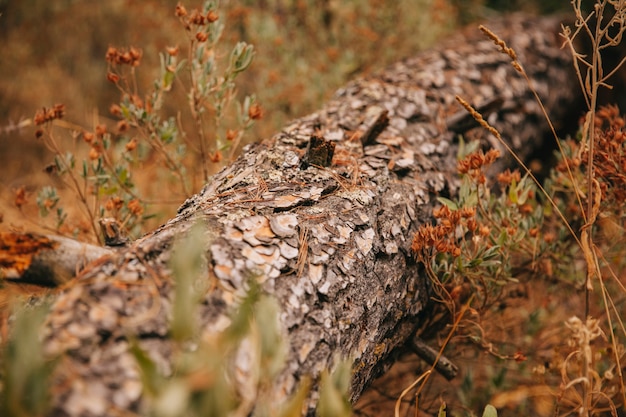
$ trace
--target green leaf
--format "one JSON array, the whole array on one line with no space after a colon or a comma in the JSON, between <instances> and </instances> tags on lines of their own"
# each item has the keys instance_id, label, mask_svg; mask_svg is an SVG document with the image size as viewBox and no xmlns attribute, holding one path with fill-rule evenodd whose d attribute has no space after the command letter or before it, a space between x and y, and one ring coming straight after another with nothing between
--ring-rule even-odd
<instances>
[{"instance_id":1,"label":"green leaf","mask_svg":"<svg viewBox=\"0 0 626 417\"><path fill-rule=\"evenodd\" d=\"M176 281L171 328L173 338L178 341L184 341L190 339L195 333L196 328L195 311L200 296L203 292L203 288L197 288L197 283L205 277L202 272L205 267L205 260L204 256L205 246L204 232L205 228L202 222L197 222L191 229L186 237L175 244L170 265Z\"/></svg>"},{"instance_id":2,"label":"green leaf","mask_svg":"<svg viewBox=\"0 0 626 417\"><path fill-rule=\"evenodd\" d=\"M488 404L485 408L483 412L482 417L497 417L497 411L495 407L490 404Z\"/></svg>"},{"instance_id":3,"label":"green leaf","mask_svg":"<svg viewBox=\"0 0 626 417\"><path fill-rule=\"evenodd\" d=\"M49 308L47 304L34 307L20 307L14 311L12 323L12 331L8 340L3 345L0 354L0 415L7 416L45 416L49 407L49 392L51 385L50 377L57 360L51 360L44 355L40 338L41 327Z\"/></svg>"},{"instance_id":4,"label":"green leaf","mask_svg":"<svg viewBox=\"0 0 626 417\"><path fill-rule=\"evenodd\" d=\"M248 281L250 287L240 305L239 304L231 318L231 324L227 330L226 334L229 341L236 342L245 337L249 332L251 320L254 311L254 307L260 296L260 290L259 285L252 279Z\"/></svg>"},{"instance_id":5,"label":"green leaf","mask_svg":"<svg viewBox=\"0 0 626 417\"><path fill-rule=\"evenodd\" d=\"M437 200L442 204L446 206L451 210L455 211L458 210L458 205L453 201L449 199L442 197L437 197Z\"/></svg>"},{"instance_id":6,"label":"green leaf","mask_svg":"<svg viewBox=\"0 0 626 417\"><path fill-rule=\"evenodd\" d=\"M156 365L146 352L141 349L135 340L130 340L130 351L133 355L141 372L141 377L144 389L148 391L150 394L155 396L160 393L166 382L165 378L160 373Z\"/></svg>"},{"instance_id":7,"label":"green leaf","mask_svg":"<svg viewBox=\"0 0 626 417\"><path fill-rule=\"evenodd\" d=\"M278 414L278 417L302 417L302 411L306 403L307 397L310 390L311 382L309 378L305 377L301 382L299 387L295 394L282 406Z\"/></svg>"},{"instance_id":8,"label":"green leaf","mask_svg":"<svg viewBox=\"0 0 626 417\"><path fill-rule=\"evenodd\" d=\"M323 371L320 384L320 397L316 411L319 417L351 417L351 407L348 398L348 391L350 383L351 373L350 361L343 360L331 375L328 371Z\"/></svg>"},{"instance_id":9,"label":"green leaf","mask_svg":"<svg viewBox=\"0 0 626 417\"><path fill-rule=\"evenodd\" d=\"M252 61L254 54L254 49L252 45L247 44L244 42L238 42L231 53L230 60L230 69L235 77L239 72L245 71L248 68Z\"/></svg>"},{"instance_id":10,"label":"green leaf","mask_svg":"<svg viewBox=\"0 0 626 417\"><path fill-rule=\"evenodd\" d=\"M270 377L273 376L281 370L285 362L287 355L287 346L285 342L285 338L282 333L279 318L280 312L280 308L276 300L267 296L262 296L255 307L255 323L258 329L260 340L260 350L262 373Z\"/></svg>"}]
</instances>

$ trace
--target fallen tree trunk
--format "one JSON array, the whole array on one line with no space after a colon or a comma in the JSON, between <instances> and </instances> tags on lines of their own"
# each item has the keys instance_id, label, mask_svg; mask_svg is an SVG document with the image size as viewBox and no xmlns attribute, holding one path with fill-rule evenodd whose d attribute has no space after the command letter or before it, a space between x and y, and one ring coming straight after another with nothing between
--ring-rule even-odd
<instances>
[{"instance_id":1,"label":"fallen tree trunk","mask_svg":"<svg viewBox=\"0 0 626 417\"><path fill-rule=\"evenodd\" d=\"M354 359L350 398L355 401L368 383L390 363L394 351L408 341L423 317L429 297L429 284L410 254L411 240L419 225L430 222L437 196L454 196L457 190L456 162L458 133L476 137L487 135L466 119L464 110L454 100L458 94L483 110L483 114L524 158L542 143L547 124L525 80L510 66L510 59L474 29L467 35L397 64L372 77L356 80L342 89L319 112L294 121L272 138L247 147L237 160L214 177L204 189L181 206L176 217L128 247L91 265L60 293L49 314L44 339L47 354L63 357L55 372L52 415L88 416L140 412L143 387L128 340L133 339L154 359L166 368L171 354L169 325L174 287L168 264L173 243L201 219L205 226L207 279L215 283L200 305L201 327L208 333L220 330L244 292L252 278L281 305L280 324L289 344L287 364L267 393L277 402L292 394L303 376L318 377L323 370L333 368L337 357ZM570 71L571 59L558 47L559 20L516 17L506 18L493 27L516 51L553 119L559 120L568 109L578 85ZM315 382L308 403L311 412L318 396ZM239 362L238 369L244 376L248 365Z\"/></svg>"}]
</instances>

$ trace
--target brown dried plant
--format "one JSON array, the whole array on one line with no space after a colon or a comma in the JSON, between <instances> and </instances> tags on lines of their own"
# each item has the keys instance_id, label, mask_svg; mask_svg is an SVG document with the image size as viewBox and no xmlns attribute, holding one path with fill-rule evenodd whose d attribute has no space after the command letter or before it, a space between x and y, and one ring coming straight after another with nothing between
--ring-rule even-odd
<instances>
[{"instance_id":1,"label":"brown dried plant","mask_svg":"<svg viewBox=\"0 0 626 417\"><path fill-rule=\"evenodd\" d=\"M567 321L566 326L572 334L569 355L560 364L562 382L557 391L555 415L573 412L585 416L607 412L617 416L617 409L626 403L626 390L622 373L622 364L626 331L616 296L626 294L626 288L605 253L607 246L623 236L625 219L623 200L626 195L626 143L625 123L615 105L598 109L598 96L601 88L610 88L609 78L622 68L626 58L621 59L615 67L608 69L602 59L606 49L618 46L626 29L626 0L598 0L589 14L583 13L580 0L572 0L572 5L577 18L575 32L564 26L562 34L574 57L574 65L587 105L587 112L582 124L580 142L560 141L542 103L515 51L493 32L483 26L479 28L511 59L513 68L524 77L542 109L554 136L560 152L560 160L548 188L542 185L501 136L466 100L456 97L460 104L473 116L475 120L496 138L518 163L528 178L532 179L546 201L547 212L555 213L578 247L587 268L583 289L584 293L583 320L573 317ZM463 264L465 241L486 225L480 224L490 217L480 204L488 193L477 188L477 215L487 215L482 218L464 220L459 209L468 207L452 202L434 212L439 224L422 226L415 236L412 248L424 264L429 275L436 280L441 278L442 269L434 271L431 260L437 255L440 263L443 255L458 259L447 263ZM471 168L480 170L483 164L479 152L460 163L460 172L477 184L485 183L479 171L472 174ZM460 282L453 285L436 284L441 298L454 311L456 297L462 292ZM599 289L603 311L601 321L590 316L593 289ZM584 55L576 49L575 38L587 36L591 44L590 54ZM536 238L540 232L538 227L526 230L530 238ZM520 181L508 172L498 177L503 180ZM466 270L460 270L466 282L473 280ZM507 247L502 250L525 250L521 245ZM508 258L520 256L510 253L501 259L510 262ZM450 279L450 269L442 275L444 279ZM579 219L583 225L577 231L575 225ZM617 294L608 288L609 283L617 289ZM555 183L562 194L555 195ZM602 234L596 237L594 230L601 230ZM477 288L470 282L474 295Z\"/></svg>"}]
</instances>

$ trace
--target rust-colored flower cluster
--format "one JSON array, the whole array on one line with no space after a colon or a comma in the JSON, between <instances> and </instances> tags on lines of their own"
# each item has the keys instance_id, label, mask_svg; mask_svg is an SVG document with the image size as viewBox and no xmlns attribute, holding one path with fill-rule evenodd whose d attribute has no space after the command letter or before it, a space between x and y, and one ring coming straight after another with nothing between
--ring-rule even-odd
<instances>
[{"instance_id":1,"label":"rust-colored flower cluster","mask_svg":"<svg viewBox=\"0 0 626 417\"><path fill-rule=\"evenodd\" d=\"M626 198L626 144L625 120L620 116L618 106L609 106L599 109L596 115L595 125L597 130L593 160L596 177L599 181L602 194L602 198L621 205ZM588 161L588 148L580 155L583 161Z\"/></svg>"},{"instance_id":2,"label":"rust-colored flower cluster","mask_svg":"<svg viewBox=\"0 0 626 417\"><path fill-rule=\"evenodd\" d=\"M594 122L595 130L595 139L593 160L595 177L599 181L603 201L610 204L623 202L626 198L626 133L625 129L626 123L617 106L601 107L596 113ZM589 160L588 147L584 147L581 152L579 143L570 142L573 156L559 162L556 168L558 172L566 173L569 169L573 171L577 169L586 170L587 162Z\"/></svg>"},{"instance_id":3,"label":"rust-colored flower cluster","mask_svg":"<svg viewBox=\"0 0 626 417\"><path fill-rule=\"evenodd\" d=\"M250 119L254 120L258 120L262 118L263 116L263 112L262 107L257 103L253 103L250 107L248 111L248 115Z\"/></svg>"},{"instance_id":4,"label":"rust-colored flower cluster","mask_svg":"<svg viewBox=\"0 0 626 417\"><path fill-rule=\"evenodd\" d=\"M125 202L122 198L118 196L114 196L107 200L104 206L107 211L117 216L119 212L124 206ZM128 210L132 215L137 216L141 216L144 210L143 206L138 199L130 199L126 204Z\"/></svg>"},{"instance_id":5,"label":"rust-colored flower cluster","mask_svg":"<svg viewBox=\"0 0 626 417\"><path fill-rule=\"evenodd\" d=\"M507 168L506 170L502 172L497 175L497 181L501 186L505 187L510 185L514 182L519 183L521 179L521 175L518 169L513 171Z\"/></svg>"},{"instance_id":6,"label":"rust-colored flower cluster","mask_svg":"<svg viewBox=\"0 0 626 417\"><path fill-rule=\"evenodd\" d=\"M456 231L459 226L471 232L477 231L482 235L488 235L490 231L486 228L479 227L475 217L476 213L476 209L467 207L459 210L452 210L445 205L433 210L433 216L438 220L438 224L434 225L428 224L420 227L414 237L411 248L414 253L419 253L433 249L437 252L442 253L448 253L456 257L461 256L461 251L456 235Z\"/></svg>"},{"instance_id":7,"label":"rust-colored flower cluster","mask_svg":"<svg viewBox=\"0 0 626 417\"><path fill-rule=\"evenodd\" d=\"M14 204L17 208L20 208L26 205L28 202L27 194L26 189L23 185L15 191Z\"/></svg>"},{"instance_id":8,"label":"rust-colored flower cluster","mask_svg":"<svg viewBox=\"0 0 626 417\"><path fill-rule=\"evenodd\" d=\"M219 16L215 10L210 10L204 14L198 9L194 9L189 13L184 6L179 3L175 9L175 14L181 21L187 31L192 31L193 26L201 28L218 20ZM198 42L204 42L208 39L208 35L203 29L196 31L195 38Z\"/></svg>"},{"instance_id":9,"label":"rust-colored flower cluster","mask_svg":"<svg viewBox=\"0 0 626 417\"><path fill-rule=\"evenodd\" d=\"M52 121L56 119L61 119L65 114L65 104L56 104L50 108L42 108L41 110L37 111L34 117L34 121L35 125L41 125Z\"/></svg>"},{"instance_id":10,"label":"rust-colored flower cluster","mask_svg":"<svg viewBox=\"0 0 626 417\"><path fill-rule=\"evenodd\" d=\"M132 46L128 49L124 48L119 49L115 47L111 46L107 49L105 57L106 61L115 66L120 65L127 65L132 67L136 67L140 65L142 54L141 50Z\"/></svg>"},{"instance_id":11,"label":"rust-colored flower cluster","mask_svg":"<svg viewBox=\"0 0 626 417\"><path fill-rule=\"evenodd\" d=\"M492 163L500 156L500 152L495 149L490 149L486 154L481 150L476 151L469 154L464 158L458 162L457 169L460 174L467 174L469 175L480 184L484 184L487 181L482 168Z\"/></svg>"},{"instance_id":12,"label":"rust-colored flower cluster","mask_svg":"<svg viewBox=\"0 0 626 417\"><path fill-rule=\"evenodd\" d=\"M122 77L116 68L125 65L134 68L139 66L141 61L142 53L140 49L133 47L127 48L118 48L111 46L107 50L105 57L106 60L109 64L109 69L106 76L107 80L115 84L119 82Z\"/></svg>"},{"instance_id":13,"label":"rust-colored flower cluster","mask_svg":"<svg viewBox=\"0 0 626 417\"><path fill-rule=\"evenodd\" d=\"M100 124L96 126L96 127L94 132L84 131L82 135L83 141L90 146L89 159L93 161L99 158L103 154L104 150L103 140L105 135L108 133L106 125Z\"/></svg>"}]
</instances>

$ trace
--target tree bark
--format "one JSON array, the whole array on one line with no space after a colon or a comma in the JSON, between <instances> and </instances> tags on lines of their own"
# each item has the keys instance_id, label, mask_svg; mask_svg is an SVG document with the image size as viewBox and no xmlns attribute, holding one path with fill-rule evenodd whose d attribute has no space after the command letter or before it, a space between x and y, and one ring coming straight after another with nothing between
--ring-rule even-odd
<instances>
[{"instance_id":1,"label":"tree bark","mask_svg":"<svg viewBox=\"0 0 626 417\"><path fill-rule=\"evenodd\" d=\"M451 40L370 77L351 82L318 112L294 121L272 138L246 147L239 158L211 179L201 192L183 203L174 219L127 247L97 260L59 294L46 321L44 342L47 354L63 356L56 370L52 415L113 415L111 410L140 412L142 399L140 376L129 349L130 336L155 359L168 364L168 333L174 285L168 265L174 241L185 235L199 218L205 224L207 276L214 284L199 307L202 327L206 333L218 331L244 292L249 278L258 280L263 290L277 299L281 307L280 324L289 342L288 363L269 392L277 402L293 392L306 374L316 379L323 370L333 368L338 357L354 359L350 396L354 402L370 381L392 361L394 352L408 341L428 311L429 283L409 252L412 238L419 225L430 222L437 196L454 196L458 187L456 160L459 134L492 142L465 114L454 98L458 94L474 104L523 158L541 145L548 126L525 80L510 66L510 58L473 28ZM573 77L570 57L558 47L559 19L511 16L491 26L516 51L553 120L560 120L572 104L578 84ZM309 414L313 411L318 395L316 382L309 397ZM323 138L322 148L306 149L313 135ZM245 375L246 363L237 364Z\"/></svg>"}]
</instances>

